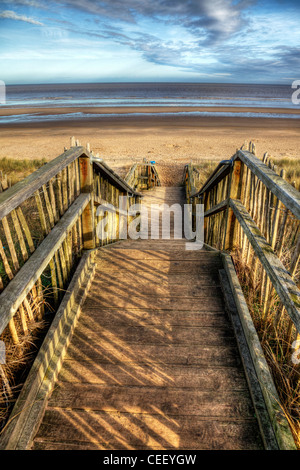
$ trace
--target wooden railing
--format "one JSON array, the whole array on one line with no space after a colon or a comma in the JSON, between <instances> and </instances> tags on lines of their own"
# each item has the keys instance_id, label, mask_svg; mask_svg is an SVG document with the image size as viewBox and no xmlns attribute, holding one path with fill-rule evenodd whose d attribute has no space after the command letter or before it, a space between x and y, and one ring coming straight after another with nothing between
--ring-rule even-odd
<instances>
[{"instance_id":1,"label":"wooden railing","mask_svg":"<svg viewBox=\"0 0 300 470\"><path fill-rule=\"evenodd\" d=\"M149 189L156 186L160 186L160 182L158 174L155 167L153 163L149 162L144 158L144 162L139 164L134 164L129 171L124 180L133 188L137 190Z\"/></svg>"},{"instance_id":2,"label":"wooden railing","mask_svg":"<svg viewBox=\"0 0 300 470\"><path fill-rule=\"evenodd\" d=\"M288 328L291 340L292 336L293 324L298 334L300 333L300 292L293 277L299 261L300 245L299 240L300 194L293 186L288 183L272 169L272 163L268 164L267 154L262 161L249 151L240 150L229 160L222 161L200 189L196 190L192 176L192 166L188 165L185 170L187 200L194 206L199 203L204 204L204 242L216 249L233 252L239 252L243 260L250 269L249 275L253 284L260 284L260 299L263 305L264 317L268 314L273 306L273 321L276 327L282 315L282 306L287 310L290 320ZM288 267L281 255L290 251ZM278 296L274 298L274 289ZM278 305L279 300L283 306Z\"/></svg>"},{"instance_id":3,"label":"wooden railing","mask_svg":"<svg viewBox=\"0 0 300 470\"><path fill-rule=\"evenodd\" d=\"M46 318L53 318L67 290L73 274L84 252L118 240L118 234L108 230L105 240L98 238L96 229L98 221L97 208L100 204L113 204L117 210L119 206L119 196L124 196L127 201L127 208L140 201L141 195L135 189L159 183L157 179L152 178L157 173L153 165L136 165L135 179L126 181L121 178L98 157L72 139L72 147L55 159L51 161L20 182L0 194L0 339L17 346L21 341L22 336L27 334L31 323ZM7 384L5 377L5 366L0 366L0 379Z\"/></svg>"},{"instance_id":4,"label":"wooden railing","mask_svg":"<svg viewBox=\"0 0 300 470\"><path fill-rule=\"evenodd\" d=\"M277 407L277 399L285 403L285 412L294 432L294 436L299 442L299 430L296 423L299 419L299 366L293 359L295 354L299 357L298 344L300 329L300 292L299 288L300 226L300 193L294 186L285 181L285 172L276 173L277 168L266 153L261 161L255 154L255 147L250 143L249 148L237 150L230 160L222 160L200 188L198 170L191 164L185 166L184 176L187 202L192 204L193 222L195 228L196 204L204 204L204 241L207 246L221 251L227 267L230 254L249 310L251 314L262 348L261 352L267 357L280 398L269 392L265 393L265 399L271 403L269 409ZM259 355L259 347L254 346L254 334L250 327L247 333L249 342ZM265 376L258 371L258 377ZM270 416L276 416L271 410Z\"/></svg>"}]
</instances>

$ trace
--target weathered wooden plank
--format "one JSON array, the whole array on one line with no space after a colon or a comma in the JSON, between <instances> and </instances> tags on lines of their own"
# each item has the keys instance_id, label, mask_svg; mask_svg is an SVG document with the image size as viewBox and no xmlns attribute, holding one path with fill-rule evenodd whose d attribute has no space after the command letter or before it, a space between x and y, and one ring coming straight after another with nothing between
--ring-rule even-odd
<instances>
[{"instance_id":1,"label":"weathered wooden plank","mask_svg":"<svg viewBox=\"0 0 300 470\"><path fill-rule=\"evenodd\" d=\"M82 147L77 147L68 150L58 157L45 165L4 192L0 194L0 220L21 204L52 178L70 163L75 160L80 156L85 153L85 149Z\"/></svg>"},{"instance_id":2,"label":"weathered wooden plank","mask_svg":"<svg viewBox=\"0 0 300 470\"><path fill-rule=\"evenodd\" d=\"M40 221L43 234L45 236L49 233L50 229L49 224L48 226L47 221L45 215L41 198L39 191L37 191L33 194L35 195L35 199L38 210L39 216Z\"/></svg>"},{"instance_id":3,"label":"weathered wooden plank","mask_svg":"<svg viewBox=\"0 0 300 470\"><path fill-rule=\"evenodd\" d=\"M239 315L258 379L260 383L261 388L278 444L280 449L295 449L295 443L293 438L287 421L283 412L275 385L267 363L255 328L245 299L230 256L226 254L223 255L224 263L224 267L226 271Z\"/></svg>"},{"instance_id":4,"label":"weathered wooden plank","mask_svg":"<svg viewBox=\"0 0 300 470\"><path fill-rule=\"evenodd\" d=\"M171 449L176 450L180 449L225 450L246 450L263 449L255 420L226 420L214 417L207 420L197 416L191 417L166 415L107 412L84 410L68 410L48 409L46 413L41 427L35 440L33 449L51 449L55 450L68 449L84 449L105 450L118 449L122 450L137 449L155 450L160 449Z\"/></svg>"},{"instance_id":5,"label":"weathered wooden plank","mask_svg":"<svg viewBox=\"0 0 300 470\"><path fill-rule=\"evenodd\" d=\"M227 199L223 201L222 201L211 208L204 212L204 217L208 217L216 214L225 210L227 210L226 209L228 205L228 201Z\"/></svg>"},{"instance_id":6,"label":"weathered wooden plank","mask_svg":"<svg viewBox=\"0 0 300 470\"><path fill-rule=\"evenodd\" d=\"M12 317L9 321L8 325L11 336L14 344L18 344L19 343L19 339L15 324L14 320Z\"/></svg>"},{"instance_id":7,"label":"weathered wooden plank","mask_svg":"<svg viewBox=\"0 0 300 470\"><path fill-rule=\"evenodd\" d=\"M171 414L175 416L182 415L212 417L253 418L254 412L250 396L246 391L239 392L233 391L220 393L216 391L203 392L196 389L179 389L160 387L134 386L130 387L108 386L93 384L76 383L71 384L58 382L49 400L49 407L53 406L64 408L89 408L105 411L125 410L132 413L153 413L153 409L159 410L163 413Z\"/></svg>"},{"instance_id":8,"label":"weathered wooden plank","mask_svg":"<svg viewBox=\"0 0 300 470\"><path fill-rule=\"evenodd\" d=\"M12 237L10 228L6 217L5 216L2 220L3 227L8 246L12 261L15 272L19 271L19 263L14 244Z\"/></svg>"},{"instance_id":9,"label":"weathered wooden plank","mask_svg":"<svg viewBox=\"0 0 300 470\"><path fill-rule=\"evenodd\" d=\"M260 383L258 379L242 325L235 302L228 277L225 270L220 270L220 278L222 282L222 289L224 293L226 308L231 319L244 368L244 369L250 389L255 411L262 433L262 438L264 442L264 446L266 450L278 450L278 444L274 432L266 404L265 403Z\"/></svg>"},{"instance_id":10,"label":"weathered wooden plank","mask_svg":"<svg viewBox=\"0 0 300 470\"><path fill-rule=\"evenodd\" d=\"M219 259L200 261L191 261L187 260L173 261L166 260L159 261L150 259L143 263L139 260L119 259L114 265L109 261L97 259L97 264L100 269L105 270L109 273L117 271L135 271L142 275L153 270L155 270L161 273L203 273L217 270L221 265L220 261Z\"/></svg>"},{"instance_id":11,"label":"weathered wooden plank","mask_svg":"<svg viewBox=\"0 0 300 470\"><path fill-rule=\"evenodd\" d=\"M0 238L0 255L3 263L4 269L7 275L10 280L13 279L14 275L11 268L6 255L5 251L3 247L3 243Z\"/></svg>"},{"instance_id":12,"label":"weathered wooden plank","mask_svg":"<svg viewBox=\"0 0 300 470\"><path fill-rule=\"evenodd\" d=\"M56 225L51 232L43 241L28 260L22 267L6 288L0 295L0 334L1 334L21 303L39 278L51 259L66 237L68 232L73 226L91 198L87 193L77 198L77 199L64 216Z\"/></svg>"},{"instance_id":13,"label":"weathered wooden plank","mask_svg":"<svg viewBox=\"0 0 300 470\"><path fill-rule=\"evenodd\" d=\"M24 335L25 333L25 336L28 332L27 322L26 318L25 311L23 304L21 304L19 308L21 323Z\"/></svg>"},{"instance_id":14,"label":"weathered wooden plank","mask_svg":"<svg viewBox=\"0 0 300 470\"><path fill-rule=\"evenodd\" d=\"M50 197L51 205L52 210L55 223L59 220L59 216L57 208L55 193L54 187L55 185L55 178L52 178L48 183L49 189L49 193Z\"/></svg>"},{"instance_id":15,"label":"weathered wooden plank","mask_svg":"<svg viewBox=\"0 0 300 470\"><path fill-rule=\"evenodd\" d=\"M151 286L156 287L160 286L164 287L169 286L172 290L172 286L181 285L182 287L182 273L161 273L147 272L142 275L136 276L135 272L131 271L126 271L126 277L122 275L119 276L117 271L109 274L109 278L104 272L98 271L95 278L95 282L101 290L101 282L108 282L108 278L113 283L127 285L132 289L135 283L139 286L143 285L149 290L149 282L151 282ZM205 272L200 274L196 272L192 273L184 273L184 277L187 284L196 288L200 286L205 287L214 287L219 286L220 283L217 270L212 272Z\"/></svg>"},{"instance_id":16,"label":"weathered wooden plank","mask_svg":"<svg viewBox=\"0 0 300 470\"><path fill-rule=\"evenodd\" d=\"M90 360L97 363L140 363L181 364L200 365L206 367L209 363L211 367L234 366L240 366L241 364L239 353L235 341L225 346L218 345L218 347L205 344L195 344L191 349L190 345L178 344L147 344L141 345L136 343L124 345L116 345L110 341L103 341L91 344L86 337L73 336L72 342L69 347L66 356L66 360L71 359L80 361L85 360Z\"/></svg>"},{"instance_id":17,"label":"weathered wooden plank","mask_svg":"<svg viewBox=\"0 0 300 470\"><path fill-rule=\"evenodd\" d=\"M238 150L238 156L251 170L280 201L300 220L300 193L270 168L266 164L249 152Z\"/></svg>"},{"instance_id":18,"label":"weathered wooden plank","mask_svg":"<svg viewBox=\"0 0 300 470\"><path fill-rule=\"evenodd\" d=\"M230 205L249 240L275 288L275 289L296 327L298 332L300 333L300 291L290 275L276 255L270 244L266 240L263 236L253 220L248 213L240 201L235 200L231 200Z\"/></svg>"},{"instance_id":19,"label":"weathered wooden plank","mask_svg":"<svg viewBox=\"0 0 300 470\"><path fill-rule=\"evenodd\" d=\"M62 195L63 209L64 213L68 208L69 204L68 189L68 180L67 167L66 167L62 169L62 177L61 181L62 185L61 184L62 190Z\"/></svg>"},{"instance_id":20,"label":"weathered wooden plank","mask_svg":"<svg viewBox=\"0 0 300 470\"><path fill-rule=\"evenodd\" d=\"M83 212L82 217L82 225L83 247L86 249L91 249L95 248L95 231L94 208L94 198L93 193L90 192L93 190L93 174L92 167L88 158L82 156L79 160L81 192L91 194L91 200Z\"/></svg>"},{"instance_id":21,"label":"weathered wooden plank","mask_svg":"<svg viewBox=\"0 0 300 470\"><path fill-rule=\"evenodd\" d=\"M62 172L59 172L56 177L56 184L55 182L57 195L58 205L59 215L62 216L64 212L63 202L62 187Z\"/></svg>"},{"instance_id":22,"label":"weathered wooden plank","mask_svg":"<svg viewBox=\"0 0 300 470\"><path fill-rule=\"evenodd\" d=\"M31 306L27 298L25 298L23 303L30 321L33 321L34 319L34 318Z\"/></svg>"},{"instance_id":23,"label":"weathered wooden plank","mask_svg":"<svg viewBox=\"0 0 300 470\"><path fill-rule=\"evenodd\" d=\"M65 352L78 318L82 304L93 276L94 268L92 252L86 252L79 264L77 268L74 276L47 333L46 337L36 358L14 407L11 415L11 419L5 431L0 437L0 448L8 450L27 449L37 430L43 413L47 396L57 377Z\"/></svg>"},{"instance_id":24,"label":"weathered wooden plank","mask_svg":"<svg viewBox=\"0 0 300 470\"><path fill-rule=\"evenodd\" d=\"M29 248L30 252L33 253L35 249L31 234L27 223L22 211L21 207L18 207L16 210L21 224L24 231Z\"/></svg>"},{"instance_id":25,"label":"weathered wooden plank","mask_svg":"<svg viewBox=\"0 0 300 470\"><path fill-rule=\"evenodd\" d=\"M160 260L179 261L177 260L190 261L194 260L201 262L209 261L215 259L220 260L220 256L218 252L210 252L199 250L185 250L185 243L182 249L165 250L163 249L148 249L126 248L121 245L113 247L113 245L110 250L102 250L97 254L97 259L110 260L126 259L141 260L148 260L155 259Z\"/></svg>"},{"instance_id":26,"label":"weathered wooden plank","mask_svg":"<svg viewBox=\"0 0 300 470\"><path fill-rule=\"evenodd\" d=\"M152 325L151 327L147 326L137 326L119 327L116 332L113 328L103 327L95 322L86 321L82 319L75 332L76 337L86 338L91 343L97 343L97 341L113 341L116 346L136 343L141 344L159 344L163 343L170 344L204 344L224 346L227 344L232 344L234 337L233 329L218 327L220 328L175 326L168 328L164 326Z\"/></svg>"},{"instance_id":27,"label":"weathered wooden plank","mask_svg":"<svg viewBox=\"0 0 300 470\"><path fill-rule=\"evenodd\" d=\"M42 186L44 198L50 224L50 227L53 228L55 223L54 219L54 215L52 207L52 203L51 205L50 200L48 193L48 191L46 185L44 185Z\"/></svg>"},{"instance_id":28,"label":"weathered wooden plank","mask_svg":"<svg viewBox=\"0 0 300 470\"><path fill-rule=\"evenodd\" d=\"M191 196L194 197L202 194L206 192L210 192L216 185L230 173L231 165L231 163L227 163L223 164L222 161L216 168L205 183L200 190L196 191L198 190L191 191ZM231 161L226 161L229 162Z\"/></svg>"},{"instance_id":29,"label":"weathered wooden plank","mask_svg":"<svg viewBox=\"0 0 300 470\"><path fill-rule=\"evenodd\" d=\"M103 161L101 162L95 162L94 160L93 164L94 170L105 176L109 181L112 184L121 190L125 190L125 191L130 193L139 195L141 193L139 193L135 190L123 179L107 165Z\"/></svg>"},{"instance_id":30,"label":"weathered wooden plank","mask_svg":"<svg viewBox=\"0 0 300 470\"><path fill-rule=\"evenodd\" d=\"M197 366L185 365L170 365L148 364L146 366L141 364L96 364L90 361L79 362L67 360L63 365L59 377L60 382L77 383L88 383L102 385L137 386L141 385L148 386L184 388L196 388L203 391L216 390L222 391L225 390L248 390L248 386L242 369L238 369L230 367L210 368L209 366L205 368Z\"/></svg>"},{"instance_id":31,"label":"weathered wooden plank","mask_svg":"<svg viewBox=\"0 0 300 470\"><path fill-rule=\"evenodd\" d=\"M98 296L100 291L105 298L106 293L112 293L117 296L133 294L138 290L142 293L142 297L148 295L152 296L154 295L163 297L164 296L172 296L179 297L183 299L186 297L195 297L195 299L202 297L206 297L210 298L216 295L217 288L215 283L212 283L210 277L208 277L204 280L199 282L195 285L191 282L187 287L181 283L172 284L163 279L160 278L155 281L155 277L153 275L153 282L149 285L150 280L140 277L135 279L134 275L128 278L127 276L122 279L117 277L113 279L110 276L107 280L106 275L102 274L102 278L97 276L94 281L91 291L92 295Z\"/></svg>"},{"instance_id":32,"label":"weathered wooden plank","mask_svg":"<svg viewBox=\"0 0 300 470\"><path fill-rule=\"evenodd\" d=\"M148 308L164 310L173 310L177 307L187 310L203 312L209 312L222 311L224 307L222 298L212 296L208 298L204 296L198 298L196 297L185 297L180 303L178 297L165 297L159 298L155 296L141 296L140 294L128 296L128 293L125 292L123 297L116 296L112 293L111 295L100 296L97 298L93 298L89 300L89 308L101 308L105 307L116 308L122 308L126 309L131 308Z\"/></svg>"},{"instance_id":33,"label":"weathered wooden plank","mask_svg":"<svg viewBox=\"0 0 300 470\"><path fill-rule=\"evenodd\" d=\"M229 320L224 312L191 312L183 310L175 310L169 311L142 309L133 309L121 310L108 308L100 310L89 308L89 301L87 297L82 318L91 318L103 326L101 327L111 327L113 324L116 329L126 326L144 326L157 325L169 329L173 326L200 327L219 327L223 328L231 326Z\"/></svg>"}]
</instances>

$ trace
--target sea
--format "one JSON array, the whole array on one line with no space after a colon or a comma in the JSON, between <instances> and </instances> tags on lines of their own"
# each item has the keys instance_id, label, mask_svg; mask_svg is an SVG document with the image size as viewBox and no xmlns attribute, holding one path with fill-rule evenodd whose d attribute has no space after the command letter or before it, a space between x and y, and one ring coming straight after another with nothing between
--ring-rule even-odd
<instances>
[{"instance_id":1,"label":"sea","mask_svg":"<svg viewBox=\"0 0 300 470\"><path fill-rule=\"evenodd\" d=\"M298 108L292 101L293 88L287 85L236 84L194 83L86 83L82 84L62 84L6 85L6 100L0 104L0 108L10 109L10 115L0 115L0 124L7 124L17 122L39 122L53 120L80 120L99 117L120 116L115 108L122 108L122 117L131 116L145 116L146 107L151 107L152 111L146 115L191 116L256 117L300 119L300 114L289 114L286 110ZM79 108L76 113L67 109L61 114L47 114L47 108ZM30 112L23 114L17 114L17 108L30 108ZM110 108L108 113L101 113L101 108ZM159 107L167 108L164 113L159 112ZM33 110L35 108L43 108L42 113ZM136 107L135 113L130 111L129 107ZM230 108L241 108L236 112L232 112ZM200 107L206 110L192 109ZM11 111L16 108L16 115ZM266 108L261 112L258 108ZM275 107L277 111L272 112Z\"/></svg>"}]
</instances>

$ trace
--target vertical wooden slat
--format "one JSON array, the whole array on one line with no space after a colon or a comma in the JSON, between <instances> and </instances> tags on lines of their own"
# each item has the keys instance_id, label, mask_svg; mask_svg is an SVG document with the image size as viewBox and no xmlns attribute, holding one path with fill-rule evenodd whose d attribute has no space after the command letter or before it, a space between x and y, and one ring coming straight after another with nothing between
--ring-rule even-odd
<instances>
[{"instance_id":1,"label":"vertical wooden slat","mask_svg":"<svg viewBox=\"0 0 300 470\"><path fill-rule=\"evenodd\" d=\"M35 194L35 198L38 210L40 221L42 229L44 236L48 234L50 230L49 229L47 225L46 219L43 207L42 202L39 191L38 190L33 194Z\"/></svg>"},{"instance_id":2,"label":"vertical wooden slat","mask_svg":"<svg viewBox=\"0 0 300 470\"><path fill-rule=\"evenodd\" d=\"M15 272L19 271L19 264L13 241L11 234L10 228L7 219L7 217L3 217L2 222L4 231L9 249L11 256Z\"/></svg>"},{"instance_id":3,"label":"vertical wooden slat","mask_svg":"<svg viewBox=\"0 0 300 470\"><path fill-rule=\"evenodd\" d=\"M37 281L36 285L37 291L37 298L38 302L37 307L37 319L41 321L44 315L44 301L43 288L41 279L40 277Z\"/></svg>"},{"instance_id":4,"label":"vertical wooden slat","mask_svg":"<svg viewBox=\"0 0 300 470\"><path fill-rule=\"evenodd\" d=\"M60 216L62 216L64 213L63 197L62 192L62 174L60 171L56 177L56 187L58 204L58 208Z\"/></svg>"},{"instance_id":5,"label":"vertical wooden slat","mask_svg":"<svg viewBox=\"0 0 300 470\"><path fill-rule=\"evenodd\" d=\"M32 321L34 320L34 318L31 306L27 298L25 298L23 302L24 304L24 306L26 310L29 320Z\"/></svg>"},{"instance_id":6,"label":"vertical wooden slat","mask_svg":"<svg viewBox=\"0 0 300 470\"><path fill-rule=\"evenodd\" d=\"M15 210L11 210L11 215L15 230L17 234L23 259L25 262L28 258L28 254L26 246L22 232L20 224L18 219L17 214Z\"/></svg>"},{"instance_id":7,"label":"vertical wooden slat","mask_svg":"<svg viewBox=\"0 0 300 470\"><path fill-rule=\"evenodd\" d=\"M91 200L83 212L82 217L82 223L83 241L84 249L93 249L96 245L95 233L94 210L93 185L93 167L90 163L90 159L86 157L79 158L80 171L80 175L81 193L91 193Z\"/></svg>"},{"instance_id":8,"label":"vertical wooden slat","mask_svg":"<svg viewBox=\"0 0 300 470\"><path fill-rule=\"evenodd\" d=\"M49 263L51 275L51 279L53 294L55 304L59 303L58 302L58 296L57 283L56 270L55 263L53 259L51 259Z\"/></svg>"},{"instance_id":9,"label":"vertical wooden slat","mask_svg":"<svg viewBox=\"0 0 300 470\"><path fill-rule=\"evenodd\" d=\"M243 182L243 174L245 166L241 161L237 160L236 159L233 170L231 174L230 189L229 197L235 199L239 199L241 194L243 193L242 180ZM224 250L230 250L237 244L236 235L236 219L234 213L229 207L228 210L227 228L224 246Z\"/></svg>"},{"instance_id":10,"label":"vertical wooden slat","mask_svg":"<svg viewBox=\"0 0 300 470\"><path fill-rule=\"evenodd\" d=\"M59 218L56 201L54 188L55 182L55 178L52 178L49 182L49 192L51 205L54 219L55 223L57 223L59 219Z\"/></svg>"},{"instance_id":11,"label":"vertical wooden slat","mask_svg":"<svg viewBox=\"0 0 300 470\"><path fill-rule=\"evenodd\" d=\"M56 251L54 256L56 267L57 275L58 285L60 289L63 289L64 286L63 281L61 269L59 259L59 255L58 251Z\"/></svg>"},{"instance_id":12,"label":"vertical wooden slat","mask_svg":"<svg viewBox=\"0 0 300 470\"><path fill-rule=\"evenodd\" d=\"M79 163L78 159L74 161L75 175L75 193L77 198L80 193L80 180L79 167Z\"/></svg>"},{"instance_id":13,"label":"vertical wooden slat","mask_svg":"<svg viewBox=\"0 0 300 470\"><path fill-rule=\"evenodd\" d=\"M68 276L70 272L70 268L71 266L69 252L67 241L66 239L65 239L62 244L64 256L66 265L67 275Z\"/></svg>"},{"instance_id":14,"label":"vertical wooden slat","mask_svg":"<svg viewBox=\"0 0 300 470\"><path fill-rule=\"evenodd\" d=\"M32 237L27 223L22 211L21 207L18 207L17 210L17 214L21 225L25 234L26 239L29 247L30 252L32 253L36 250L35 249Z\"/></svg>"},{"instance_id":15,"label":"vertical wooden slat","mask_svg":"<svg viewBox=\"0 0 300 470\"><path fill-rule=\"evenodd\" d=\"M43 185L42 188L44 196L45 203L47 211L50 224L50 228L53 228L55 223L54 221L54 217L51 204L50 205L50 201L46 185Z\"/></svg>"},{"instance_id":16,"label":"vertical wooden slat","mask_svg":"<svg viewBox=\"0 0 300 470\"><path fill-rule=\"evenodd\" d=\"M67 280L68 276L67 271L67 267L65 258L64 253L63 247L60 247L58 251L59 251L61 265L63 277L63 279L64 285Z\"/></svg>"},{"instance_id":17,"label":"vertical wooden slat","mask_svg":"<svg viewBox=\"0 0 300 470\"><path fill-rule=\"evenodd\" d=\"M16 328L14 320L12 317L8 324L10 333L14 344L19 344L19 339Z\"/></svg>"},{"instance_id":18,"label":"vertical wooden slat","mask_svg":"<svg viewBox=\"0 0 300 470\"><path fill-rule=\"evenodd\" d=\"M65 167L62 171L62 195L63 209L64 213L68 208L68 198L67 177L67 170Z\"/></svg>"},{"instance_id":19,"label":"vertical wooden slat","mask_svg":"<svg viewBox=\"0 0 300 470\"><path fill-rule=\"evenodd\" d=\"M24 334L27 334L28 332L27 322L26 319L25 310L23 304L21 304L19 308L20 316L22 327Z\"/></svg>"},{"instance_id":20,"label":"vertical wooden slat","mask_svg":"<svg viewBox=\"0 0 300 470\"><path fill-rule=\"evenodd\" d=\"M7 275L10 280L13 279L14 276L10 266L7 259L3 246L3 243L0 238L0 256L1 256L4 268Z\"/></svg>"}]
</instances>

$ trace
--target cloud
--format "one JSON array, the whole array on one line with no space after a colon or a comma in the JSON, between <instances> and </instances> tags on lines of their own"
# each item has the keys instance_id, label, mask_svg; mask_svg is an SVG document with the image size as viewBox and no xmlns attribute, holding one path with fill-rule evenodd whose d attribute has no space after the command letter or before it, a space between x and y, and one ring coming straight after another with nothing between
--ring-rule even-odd
<instances>
[{"instance_id":1,"label":"cloud","mask_svg":"<svg viewBox=\"0 0 300 470\"><path fill-rule=\"evenodd\" d=\"M24 15L20 15L14 12L15 11L6 10L0 13L0 18L7 19L15 20L33 24L41 26L44 26L44 24L32 18L28 17Z\"/></svg>"},{"instance_id":2,"label":"cloud","mask_svg":"<svg viewBox=\"0 0 300 470\"><path fill-rule=\"evenodd\" d=\"M58 3L74 8L96 17L104 17L112 19L119 22L136 23L142 18L150 19L169 24L181 25L188 30L202 38L205 30L210 41L215 43L234 34L248 22L243 13L245 9L255 2L255 0L243 0L239 1L227 0L143 0L108 0L104 1L94 0L57 0Z\"/></svg>"},{"instance_id":3,"label":"cloud","mask_svg":"<svg viewBox=\"0 0 300 470\"><path fill-rule=\"evenodd\" d=\"M7 3L15 5L21 5L30 7L43 8L43 5L39 2L35 0L13 0L13 2L10 0L2 0L3 3Z\"/></svg>"}]
</instances>

